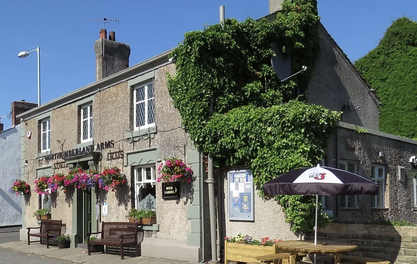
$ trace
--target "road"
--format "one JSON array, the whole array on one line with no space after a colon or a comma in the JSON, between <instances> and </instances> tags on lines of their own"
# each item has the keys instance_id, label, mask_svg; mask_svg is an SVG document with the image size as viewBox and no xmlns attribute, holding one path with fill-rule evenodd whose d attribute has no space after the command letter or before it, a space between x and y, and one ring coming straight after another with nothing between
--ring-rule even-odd
<instances>
[{"instance_id":1,"label":"road","mask_svg":"<svg viewBox=\"0 0 417 264\"><path fill-rule=\"evenodd\" d=\"M20 252L17 252L6 249L0 248L0 264L19 264L23 263L40 264L73 264L73 262L53 258L49 258L37 255L32 254L28 254Z\"/></svg>"},{"instance_id":2,"label":"road","mask_svg":"<svg viewBox=\"0 0 417 264\"><path fill-rule=\"evenodd\" d=\"M37 255L29 254L20 252L16 252L9 249L0 248L0 264L19 264L23 263L40 264L72 264L73 262L53 258L49 258ZM0 244L19 240L19 233L15 230L11 232L7 232L3 229L0 233Z\"/></svg>"}]
</instances>

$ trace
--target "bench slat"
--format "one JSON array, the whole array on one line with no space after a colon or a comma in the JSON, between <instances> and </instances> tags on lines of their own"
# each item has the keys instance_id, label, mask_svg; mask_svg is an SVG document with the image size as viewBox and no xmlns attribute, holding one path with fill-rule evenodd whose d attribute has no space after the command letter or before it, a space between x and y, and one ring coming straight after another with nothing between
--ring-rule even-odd
<instances>
[{"instance_id":1,"label":"bench slat","mask_svg":"<svg viewBox=\"0 0 417 264\"><path fill-rule=\"evenodd\" d=\"M282 259L289 258L290 254L288 253L278 253L274 254L271 254L254 257L258 260L261 261L269 261L269 262Z\"/></svg>"}]
</instances>

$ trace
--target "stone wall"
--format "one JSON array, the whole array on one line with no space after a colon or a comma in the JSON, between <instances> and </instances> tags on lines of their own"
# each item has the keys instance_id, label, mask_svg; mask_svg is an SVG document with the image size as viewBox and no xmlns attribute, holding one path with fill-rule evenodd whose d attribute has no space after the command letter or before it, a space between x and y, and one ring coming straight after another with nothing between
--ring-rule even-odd
<instances>
[{"instance_id":1,"label":"stone wall","mask_svg":"<svg viewBox=\"0 0 417 264\"><path fill-rule=\"evenodd\" d=\"M394 264L408 264L417 263L417 227L413 226L398 226L380 225L354 224L332 223L318 230L318 240L337 241L345 242L358 245L358 249L350 253L353 255L373 257L376 258L389 260ZM313 239L313 236L309 235L305 239Z\"/></svg>"}]
</instances>

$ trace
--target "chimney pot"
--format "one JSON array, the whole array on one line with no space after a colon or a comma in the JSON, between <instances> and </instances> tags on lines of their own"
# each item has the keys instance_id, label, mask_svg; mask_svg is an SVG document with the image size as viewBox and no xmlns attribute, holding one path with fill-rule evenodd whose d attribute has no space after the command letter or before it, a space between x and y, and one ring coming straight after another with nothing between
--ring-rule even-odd
<instances>
[{"instance_id":1,"label":"chimney pot","mask_svg":"<svg viewBox=\"0 0 417 264\"><path fill-rule=\"evenodd\" d=\"M109 34L109 40L116 41L115 36L115 32L114 31L110 31Z\"/></svg>"},{"instance_id":2,"label":"chimney pot","mask_svg":"<svg viewBox=\"0 0 417 264\"><path fill-rule=\"evenodd\" d=\"M107 39L107 33L106 29L100 29L100 39Z\"/></svg>"}]
</instances>

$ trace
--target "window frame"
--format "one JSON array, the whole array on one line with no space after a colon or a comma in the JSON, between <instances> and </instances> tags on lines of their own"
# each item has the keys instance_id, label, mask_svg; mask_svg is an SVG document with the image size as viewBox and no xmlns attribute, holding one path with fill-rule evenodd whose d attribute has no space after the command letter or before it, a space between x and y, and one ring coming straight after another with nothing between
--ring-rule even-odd
<instances>
[{"instance_id":1,"label":"window frame","mask_svg":"<svg viewBox=\"0 0 417 264\"><path fill-rule=\"evenodd\" d=\"M139 200L139 197L141 193L141 188L142 188L147 185L150 184L152 188L155 188L155 200L156 198L156 168L156 164L148 164L150 165L146 165L138 166L133 168L134 186L134 197L135 199L134 204L134 208L138 209L139 211L139 204L141 200ZM151 169L151 179L147 179L146 176L146 169L150 169L149 168ZM139 176L138 178L140 171L142 174L142 180L139 181Z\"/></svg>"},{"instance_id":2,"label":"window frame","mask_svg":"<svg viewBox=\"0 0 417 264\"><path fill-rule=\"evenodd\" d=\"M413 179L413 196L414 196L413 198L414 202L413 207L416 208L417 208L417 180L416 178L417 176L414 176Z\"/></svg>"},{"instance_id":3,"label":"window frame","mask_svg":"<svg viewBox=\"0 0 417 264\"><path fill-rule=\"evenodd\" d=\"M41 152L45 152L50 151L50 145L51 139L50 141L51 133L51 129L50 118L46 118L39 121L40 123L40 146ZM48 124L44 132L44 124ZM46 148L44 148L44 141L46 141ZM46 137L44 140L44 135L46 135Z\"/></svg>"},{"instance_id":4,"label":"window frame","mask_svg":"<svg viewBox=\"0 0 417 264\"><path fill-rule=\"evenodd\" d=\"M134 130L138 130L155 126L155 92L153 82L148 82L143 84L135 85L133 88L133 109L134 115L133 124ZM144 125L138 125L137 123L138 113L137 115L138 109L137 111L138 105L143 102L144 104ZM154 122L150 123L149 118L149 103L152 99L153 103L153 109L152 107L153 114L152 112L153 121ZM137 95L138 91L140 88L144 88L144 96L143 100L137 101ZM152 97L149 97L149 87L152 87L153 95Z\"/></svg>"},{"instance_id":5,"label":"window frame","mask_svg":"<svg viewBox=\"0 0 417 264\"><path fill-rule=\"evenodd\" d=\"M371 166L371 180L378 184L378 193L379 194L377 195L372 196L372 206L370 206L374 209L380 209L385 208L385 189L386 171L385 166L381 165L376 165L376 164ZM379 195L381 191L382 193L381 197L382 201L379 205L378 203L378 196ZM379 177L379 172L378 174L379 169L383 169L382 177ZM383 182L380 185L379 182Z\"/></svg>"},{"instance_id":6,"label":"window frame","mask_svg":"<svg viewBox=\"0 0 417 264\"><path fill-rule=\"evenodd\" d=\"M88 104L81 105L79 109L80 121L80 142L82 143L89 142L93 140L93 107L92 103L88 103ZM84 121L87 121L87 129L88 129L87 133L87 137L86 139L82 138L84 137ZM83 117L83 113L84 109L87 109L87 117L85 118Z\"/></svg>"},{"instance_id":7,"label":"window frame","mask_svg":"<svg viewBox=\"0 0 417 264\"><path fill-rule=\"evenodd\" d=\"M359 196L355 195L344 195L339 197L339 207L342 209L358 209L358 197ZM339 163L339 169L345 170L353 173L358 174L358 163L356 162L344 160L340 160ZM352 196L354 197L354 206L349 206L349 197L352 198ZM349 165L353 165L354 167L353 171L349 170ZM341 206L342 202L342 199L344 199L345 206ZM343 166L340 165L344 165L345 167L345 169L341 167Z\"/></svg>"}]
</instances>

